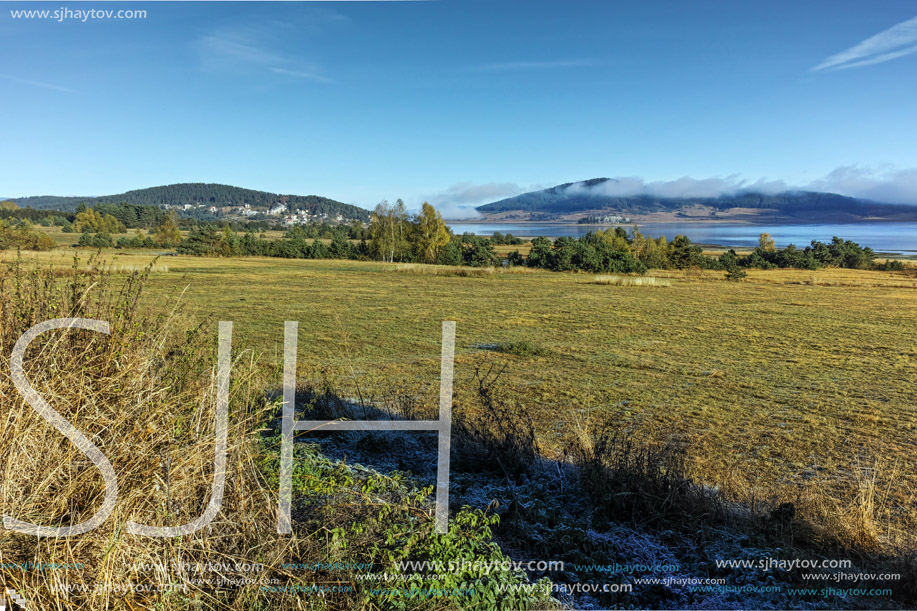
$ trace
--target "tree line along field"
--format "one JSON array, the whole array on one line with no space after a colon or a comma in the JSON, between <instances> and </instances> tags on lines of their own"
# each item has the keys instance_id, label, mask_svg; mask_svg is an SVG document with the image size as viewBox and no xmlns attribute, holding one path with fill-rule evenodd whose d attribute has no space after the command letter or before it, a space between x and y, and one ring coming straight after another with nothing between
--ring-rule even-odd
<instances>
[{"instance_id":1,"label":"tree line along field","mask_svg":"<svg viewBox=\"0 0 917 611\"><path fill-rule=\"evenodd\" d=\"M82 203L74 215L20 209L15 202L0 202L0 250L17 249L48 251L57 244L47 233L34 227L60 227L60 234L79 233L75 246L127 250L151 250L174 249L177 254L204 256L260 256L307 259L342 259L480 267L503 265L566 271L643 275L650 269L682 269L695 268L724 271L728 280L743 280L747 268L771 269L778 268L813 270L826 267L904 272L904 265L898 260L877 261L874 250L836 236L828 243L813 241L801 249L792 244L778 250L770 234L760 234L759 246L746 255L731 249L712 257L685 235L676 235L670 243L665 235L656 238L643 235L635 225L630 231L620 226L590 232L579 237L533 238L528 244L520 238L495 232L491 237L452 233L436 208L425 202L418 213L410 215L401 199L394 204L379 203L367 224L354 220L351 224L308 223L294 225L277 237L264 233L269 227L278 228L278 223L225 221L218 223L184 219L151 206L120 205L91 208ZM526 251L501 249L499 254L494 246L524 246Z\"/></svg>"},{"instance_id":2,"label":"tree line along field","mask_svg":"<svg viewBox=\"0 0 917 611\"><path fill-rule=\"evenodd\" d=\"M82 234L72 232L68 233L62 231L60 227L53 226L49 227L39 227L35 228L46 234L61 247L76 247ZM521 245L498 244L494 246L496 253L499 257L504 258L512 251L518 251L523 255L527 255L531 247L531 241L526 241ZM268 230L258 233L269 240L282 240L286 232L280 230ZM115 241L121 238L130 238L137 235L138 230L133 229L122 233L110 234ZM127 251L141 254L150 255L149 251L134 249L126 249ZM142 229L138 231L143 237L154 234L151 230ZM189 231L182 229L181 234L184 239L189 235ZM325 238L320 240L328 246L331 242L331 238ZM357 245L360 241L351 239L350 244ZM165 251L170 249L160 249Z\"/></svg>"},{"instance_id":3,"label":"tree line along field","mask_svg":"<svg viewBox=\"0 0 917 611\"><path fill-rule=\"evenodd\" d=\"M750 504L792 502L813 521L864 519L849 514L866 487L875 494L866 525L877 538L910 546L917 542L915 512L917 409L917 282L910 273L851 270L750 270L746 282L723 282L721 272L655 270L652 275L668 282L653 286L616 286L597 283L593 275L527 269L487 270L476 276L461 275L461 269L340 260L230 259L175 256L156 259L144 299L154 303L178 294L196 318L235 321L234 349L256 360L265 390L280 387L284 320L299 320L299 378L334 387L341 395L383 398L398 394L417 397L432 416L437 406L441 320L457 322L455 410L468 409L475 369L504 368L499 390L528 411L545 454L558 458L571 438L609 419L641 436L675 439L686 447L695 480L721 489L728 497ZM148 254L108 251L103 256L117 272L140 269L155 259ZM25 264L72 266L72 253L22 253ZM3 252L0 259L9 263L16 253Z\"/></svg>"}]
</instances>

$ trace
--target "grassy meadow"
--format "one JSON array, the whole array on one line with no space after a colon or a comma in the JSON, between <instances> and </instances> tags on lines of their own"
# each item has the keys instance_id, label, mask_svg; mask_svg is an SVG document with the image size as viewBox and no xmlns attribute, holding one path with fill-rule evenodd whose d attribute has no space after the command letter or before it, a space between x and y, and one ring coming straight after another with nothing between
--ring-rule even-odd
<instances>
[{"instance_id":1,"label":"grassy meadow","mask_svg":"<svg viewBox=\"0 0 917 611\"><path fill-rule=\"evenodd\" d=\"M475 373L499 371L499 392L531 421L543 455L564 461L576 440L608 422L636 438L675 443L685 450L686 472L693 481L753 510L766 512L783 503L794 503L798 517L827 529L843 544L894 553L917 548L917 455L914 451L917 422L917 282L914 272L751 270L743 282L724 281L722 272L651 270L657 281L638 286L615 277L518 269L474 269L331 260L240 258L154 257L147 252L110 250L99 255L118 279L152 266L140 300L155 311L180 301L187 322L234 320L234 351L240 363L248 363L247 384L266 393L281 387L283 321L297 320L300 328L298 375L301 382L330 388L345 398L412 397L420 414L434 416L437 402L441 320L456 320L455 409L459 415L481 409L475 398ZM20 254L26 268L72 268L73 248ZM11 263L18 255L4 251L0 262ZM78 267L86 267L89 253L81 250Z\"/></svg>"},{"instance_id":2,"label":"grassy meadow","mask_svg":"<svg viewBox=\"0 0 917 611\"><path fill-rule=\"evenodd\" d=\"M592 275L523 270L495 270L476 277L461 277L433 267L340 261L163 257L156 260L145 298L153 301L178 292L195 316L235 321L236 345L253 349L269 383L280 384L283 321L300 321L300 377L312 380L328 377L348 396L380 396L395 389L424 398L431 410L436 396L441 320L457 321L456 406L461 409L463 386L477 367L504 366L501 382L508 392L525 398L545 447L556 456L575 429L609 418L648 430L678 434L689 444L699 478L734 492L742 501L797 500L818 491L847 492L864 470L875 469L880 488L897 506L883 534L896 538L909 536L917 475L913 445L917 422L917 279L912 274L842 270L752 270L745 282L723 282L721 272L659 271L650 275L668 280L668 286L617 286L597 283ZM115 271L139 269L154 259L147 253L107 253ZM537 347L537 356L518 356L493 350L494 346L521 342ZM70 265L72 253L23 254L29 260Z\"/></svg>"}]
</instances>

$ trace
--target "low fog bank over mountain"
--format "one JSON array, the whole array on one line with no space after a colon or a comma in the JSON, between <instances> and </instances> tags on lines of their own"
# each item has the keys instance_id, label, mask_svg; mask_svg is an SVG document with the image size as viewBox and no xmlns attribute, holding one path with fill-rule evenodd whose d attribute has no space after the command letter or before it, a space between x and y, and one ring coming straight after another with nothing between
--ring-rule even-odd
<instances>
[{"instance_id":1,"label":"low fog bank over mountain","mask_svg":"<svg viewBox=\"0 0 917 611\"><path fill-rule=\"evenodd\" d=\"M574 221L594 216L617 216L646 221L698 220L773 221L806 223L815 222L853 222L865 220L917 221L917 205L885 203L831 193L807 190L787 190L782 183L759 182L748 186L731 184L717 179L702 180L684 179L669 182L646 183L638 179L596 178L584 181L559 185L543 190L526 193L477 207L477 211L487 219L500 220L543 220Z\"/></svg>"}]
</instances>

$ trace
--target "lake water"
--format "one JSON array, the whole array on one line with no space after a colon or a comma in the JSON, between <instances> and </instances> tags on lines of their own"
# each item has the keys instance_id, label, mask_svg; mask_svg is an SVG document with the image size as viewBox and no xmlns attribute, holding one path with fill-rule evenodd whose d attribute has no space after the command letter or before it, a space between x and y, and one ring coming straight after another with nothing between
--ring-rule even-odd
<instances>
[{"instance_id":1,"label":"lake water","mask_svg":"<svg viewBox=\"0 0 917 611\"><path fill-rule=\"evenodd\" d=\"M750 225L746 224L692 223L656 223L638 224L642 233L654 237L665 235L670 242L677 234L685 234L695 243L733 247L757 247L759 234L766 232L772 235L777 247L784 247L791 243L801 248L809 244L813 239L828 242L834 236L853 241L879 252L907 254L917 254L917 223L864 222L862 223L835 224ZM467 232L491 236L494 232L509 233L522 237L544 236L549 237L577 237L595 230L596 226L560 224L460 223L447 222L456 234Z\"/></svg>"}]
</instances>

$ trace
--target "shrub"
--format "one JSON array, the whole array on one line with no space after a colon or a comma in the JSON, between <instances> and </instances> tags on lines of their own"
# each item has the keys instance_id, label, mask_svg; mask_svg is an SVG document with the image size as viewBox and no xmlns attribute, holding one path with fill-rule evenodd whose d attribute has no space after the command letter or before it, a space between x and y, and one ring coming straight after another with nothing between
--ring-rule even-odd
<instances>
[{"instance_id":1,"label":"shrub","mask_svg":"<svg viewBox=\"0 0 917 611\"><path fill-rule=\"evenodd\" d=\"M464 264L473 267L491 267L498 264L499 258L496 253L493 242L489 238L467 234L462 236L462 253Z\"/></svg>"},{"instance_id":2,"label":"shrub","mask_svg":"<svg viewBox=\"0 0 917 611\"><path fill-rule=\"evenodd\" d=\"M719 256L719 262L720 268L726 270L726 279L732 281L737 281L743 279L747 276L747 272L739 267L739 260L735 251L731 249ZM762 242L764 237L768 234L762 234Z\"/></svg>"},{"instance_id":3,"label":"shrub","mask_svg":"<svg viewBox=\"0 0 917 611\"><path fill-rule=\"evenodd\" d=\"M437 253L436 264L440 265L455 266L459 266L463 264L463 258L461 237L452 236L449 242Z\"/></svg>"},{"instance_id":4,"label":"shrub","mask_svg":"<svg viewBox=\"0 0 917 611\"><path fill-rule=\"evenodd\" d=\"M120 249L126 248L139 249L143 248L150 249L157 247L157 245L150 236L144 236L138 231L134 236L129 238L125 237L120 237L116 243L116 247Z\"/></svg>"},{"instance_id":5,"label":"shrub","mask_svg":"<svg viewBox=\"0 0 917 611\"><path fill-rule=\"evenodd\" d=\"M53 249L57 244L42 231L34 229L27 221L12 222L0 219L0 250L11 249L15 248L25 250L47 251Z\"/></svg>"},{"instance_id":6,"label":"shrub","mask_svg":"<svg viewBox=\"0 0 917 611\"><path fill-rule=\"evenodd\" d=\"M902 261L893 259L888 259L881 263L875 264L873 269L880 271L904 271L905 267Z\"/></svg>"},{"instance_id":7,"label":"shrub","mask_svg":"<svg viewBox=\"0 0 917 611\"><path fill-rule=\"evenodd\" d=\"M496 464L503 477L512 482L518 482L523 475L529 472L540 452L531 418L525 412L523 407L496 393L496 385L503 371L492 368L485 372L477 368L474 373L476 406L473 412L461 411L454 413L455 422L453 431L460 467L469 472L491 472Z\"/></svg>"},{"instance_id":8,"label":"shrub","mask_svg":"<svg viewBox=\"0 0 917 611\"><path fill-rule=\"evenodd\" d=\"M80 237L77 245L81 247L104 248L109 248L115 246L112 237L106 233L94 233L84 232Z\"/></svg>"},{"instance_id":9,"label":"shrub","mask_svg":"<svg viewBox=\"0 0 917 611\"><path fill-rule=\"evenodd\" d=\"M548 355L549 351L542 348L527 340L499 344L493 349L497 351L522 357L534 357Z\"/></svg>"},{"instance_id":10,"label":"shrub","mask_svg":"<svg viewBox=\"0 0 917 611\"><path fill-rule=\"evenodd\" d=\"M719 509L718 501L689 479L684 448L671 441L656 443L638 438L633 432L613 427L609 421L599 428L571 443L566 452L578 467L581 485L591 498L595 510L607 519L670 527L674 523L683 523L710 516Z\"/></svg>"},{"instance_id":11,"label":"shrub","mask_svg":"<svg viewBox=\"0 0 917 611\"><path fill-rule=\"evenodd\" d=\"M517 249L508 253L507 258L507 262L509 266L522 266L526 265L525 259Z\"/></svg>"},{"instance_id":12,"label":"shrub","mask_svg":"<svg viewBox=\"0 0 917 611\"><path fill-rule=\"evenodd\" d=\"M500 232L494 232L490 238L493 243L499 245L519 245L523 244L523 240L509 233L505 234L505 235Z\"/></svg>"}]
</instances>

